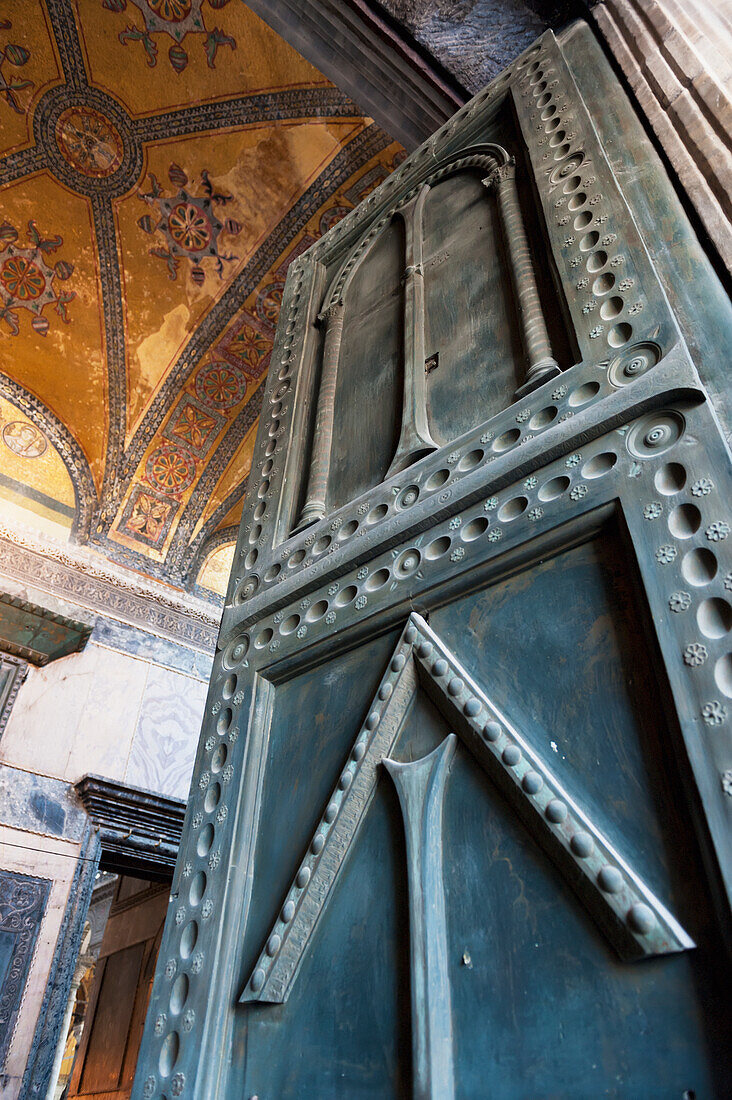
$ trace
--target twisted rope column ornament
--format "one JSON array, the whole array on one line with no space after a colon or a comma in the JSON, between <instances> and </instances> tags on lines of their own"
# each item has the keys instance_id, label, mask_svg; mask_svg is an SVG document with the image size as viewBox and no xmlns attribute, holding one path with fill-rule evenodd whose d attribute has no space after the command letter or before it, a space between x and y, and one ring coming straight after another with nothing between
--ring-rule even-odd
<instances>
[{"instance_id":1,"label":"twisted rope column ornament","mask_svg":"<svg viewBox=\"0 0 732 1100\"><path fill-rule=\"evenodd\" d=\"M525 382L515 391L518 398L535 389L549 379L558 376L561 371L553 355L539 296L529 245L520 208L515 180L516 165L513 158L508 158L506 162L496 167L482 182L488 189L496 191L502 228L508 252L523 342L528 363Z\"/></svg>"}]
</instances>

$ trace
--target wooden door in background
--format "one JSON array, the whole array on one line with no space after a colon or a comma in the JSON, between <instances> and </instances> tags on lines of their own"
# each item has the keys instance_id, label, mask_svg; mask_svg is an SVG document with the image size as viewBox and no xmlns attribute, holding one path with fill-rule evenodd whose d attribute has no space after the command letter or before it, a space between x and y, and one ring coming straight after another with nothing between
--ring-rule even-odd
<instances>
[{"instance_id":1,"label":"wooden door in background","mask_svg":"<svg viewBox=\"0 0 732 1100\"><path fill-rule=\"evenodd\" d=\"M127 1100L130 1095L167 905L169 886L121 875L106 927L95 971L85 1023L67 1095L99 1100Z\"/></svg>"}]
</instances>

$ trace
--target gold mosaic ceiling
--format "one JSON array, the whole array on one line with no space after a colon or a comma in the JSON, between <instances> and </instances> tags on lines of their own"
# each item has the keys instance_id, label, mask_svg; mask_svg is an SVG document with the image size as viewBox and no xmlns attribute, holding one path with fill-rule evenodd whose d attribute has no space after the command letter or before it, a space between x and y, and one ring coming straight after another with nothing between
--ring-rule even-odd
<instances>
[{"instance_id":1,"label":"gold mosaic ceiling","mask_svg":"<svg viewBox=\"0 0 732 1100\"><path fill-rule=\"evenodd\" d=\"M87 543L117 562L179 585L224 589L225 550L235 538L287 264L383 179L404 156L400 148L238 0L2 0L0 27L0 514Z\"/></svg>"}]
</instances>

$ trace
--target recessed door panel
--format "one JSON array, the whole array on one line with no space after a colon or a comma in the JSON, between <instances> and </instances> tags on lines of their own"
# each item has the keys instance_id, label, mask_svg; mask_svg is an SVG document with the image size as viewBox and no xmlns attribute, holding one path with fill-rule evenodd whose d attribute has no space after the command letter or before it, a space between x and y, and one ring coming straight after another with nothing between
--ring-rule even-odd
<instances>
[{"instance_id":1,"label":"recessed door panel","mask_svg":"<svg viewBox=\"0 0 732 1100\"><path fill-rule=\"evenodd\" d=\"M715 953L723 951L708 900L704 902L698 852L681 809L684 800L643 620L632 598L632 567L611 520L598 536L436 610L429 626L512 723L528 746L635 874L659 897L693 940L707 945L640 962L621 958L545 849L535 822L523 820L462 740L449 775L441 834L446 905L447 975L452 995L456 1097L480 1097L487 1075L494 1095L513 1098L535 1095L538 1081L561 1081L561 1095L670 1095L680 1080L710 1096L723 1080L727 1028L707 1007L725 999ZM339 875L328 891L313 887L323 912L301 947L303 960L284 1005L252 1004L250 1028L245 1093L363 1097L411 1094L413 1010L403 996L409 985L409 921L403 827L392 784L381 766L363 822L350 836ZM309 778L301 754L278 751L282 729L292 722L289 702L300 699L305 730L313 724L302 682L279 686L273 717L270 774L281 776L265 798L258 854L260 884L269 879L271 866L288 866L288 878L269 899L268 924L256 918L249 926L241 986L286 930L278 916L296 898L312 845L347 772L354 742L381 697L392 698L372 679L369 699L359 669L378 656L373 646L307 673L310 683L325 686L321 715L334 735L312 760L317 764ZM392 721L396 731L390 757L401 762L417 761L438 747L455 727L449 710L418 684ZM379 641L380 662L387 678L402 651L391 636ZM282 1031L297 1045L298 1059L277 1058ZM340 719L331 727L333 688L347 701ZM295 811L282 831L274 807L289 804ZM346 801L338 813L356 819ZM314 813L296 812L309 801ZM354 676L363 699L353 696Z\"/></svg>"},{"instance_id":2,"label":"recessed door panel","mask_svg":"<svg viewBox=\"0 0 732 1100\"><path fill-rule=\"evenodd\" d=\"M428 413L434 438L443 445L508 405L523 376L524 355L515 319L509 271L506 264L498 210L477 172L467 172L451 177L431 188L425 208L425 322L426 336Z\"/></svg>"},{"instance_id":3,"label":"recessed door panel","mask_svg":"<svg viewBox=\"0 0 732 1100\"><path fill-rule=\"evenodd\" d=\"M336 509L382 479L388 469L399 433L398 412L402 385L404 232L400 219L393 219L376 240L360 264L346 293L344 307L344 333L340 353L335 401L331 475L328 491L329 507Z\"/></svg>"}]
</instances>

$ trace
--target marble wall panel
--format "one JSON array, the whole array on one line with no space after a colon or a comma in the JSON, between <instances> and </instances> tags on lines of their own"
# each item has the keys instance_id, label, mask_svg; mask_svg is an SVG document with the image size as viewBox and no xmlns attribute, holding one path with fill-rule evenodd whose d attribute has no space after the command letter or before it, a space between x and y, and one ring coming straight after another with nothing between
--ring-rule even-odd
<instances>
[{"instance_id":1,"label":"marble wall panel","mask_svg":"<svg viewBox=\"0 0 732 1100\"><path fill-rule=\"evenodd\" d=\"M65 658L42 669L31 669L15 703L0 745L0 761L24 769L74 782L89 771L122 780L150 667L148 663L90 643L84 652Z\"/></svg>"},{"instance_id":2,"label":"marble wall panel","mask_svg":"<svg viewBox=\"0 0 732 1100\"><path fill-rule=\"evenodd\" d=\"M155 664L188 674L203 681L209 681L213 662L212 655L144 631L125 623L120 623L108 618L98 617L95 623L91 640L97 644L141 658Z\"/></svg>"},{"instance_id":3,"label":"marble wall panel","mask_svg":"<svg viewBox=\"0 0 732 1100\"><path fill-rule=\"evenodd\" d=\"M0 764L0 824L23 830L81 842L87 821L87 813L75 791L63 781L35 774Z\"/></svg>"},{"instance_id":4,"label":"marble wall panel","mask_svg":"<svg viewBox=\"0 0 732 1100\"><path fill-rule=\"evenodd\" d=\"M89 772L117 779L123 778L132 740L132 734L146 688L151 665L96 646L97 652L96 665L79 725L71 738L64 776L72 784Z\"/></svg>"},{"instance_id":5,"label":"marble wall panel","mask_svg":"<svg viewBox=\"0 0 732 1100\"><path fill-rule=\"evenodd\" d=\"M187 798L193 764L205 702L207 685L197 680L179 673L157 667L151 666L145 693L139 712L127 769L124 778L126 783L173 797Z\"/></svg>"}]
</instances>

